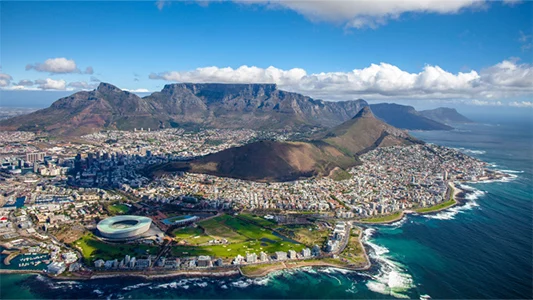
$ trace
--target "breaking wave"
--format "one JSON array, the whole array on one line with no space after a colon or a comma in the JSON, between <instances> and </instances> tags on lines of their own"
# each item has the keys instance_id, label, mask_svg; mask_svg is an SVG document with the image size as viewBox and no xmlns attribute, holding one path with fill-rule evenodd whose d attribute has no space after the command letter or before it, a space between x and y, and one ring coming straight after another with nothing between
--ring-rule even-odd
<instances>
[{"instance_id":1,"label":"breaking wave","mask_svg":"<svg viewBox=\"0 0 533 300\"><path fill-rule=\"evenodd\" d=\"M129 286L122 288L122 290L129 291L135 289L136 289L146 286L148 286L152 283L140 283L138 284L137 284Z\"/></svg>"},{"instance_id":2,"label":"breaking wave","mask_svg":"<svg viewBox=\"0 0 533 300\"><path fill-rule=\"evenodd\" d=\"M458 147L460 148L453 148L460 151L464 153L470 154L474 154L481 155L486 153L486 151L484 150L475 150L462 147Z\"/></svg>"},{"instance_id":3,"label":"breaking wave","mask_svg":"<svg viewBox=\"0 0 533 300\"><path fill-rule=\"evenodd\" d=\"M462 205L452 207L439 212L435 214L425 214L421 216L432 219L445 220L450 220L454 219L457 214L479 207L479 205L476 201L480 196L486 195L484 191L479 190L467 185L461 184L459 187L466 192L465 198L466 202Z\"/></svg>"},{"instance_id":4,"label":"breaking wave","mask_svg":"<svg viewBox=\"0 0 533 300\"><path fill-rule=\"evenodd\" d=\"M392 260L387 254L389 250L382 246L373 243L370 239L375 231L375 228L367 228L364 232L363 242L372 249L369 253L370 257L380 263L379 264L378 275L371 275L371 279L367 281L366 286L372 291L386 295L391 295L398 298L409 298L406 292L414 287L412 276L407 271L400 263Z\"/></svg>"}]
</instances>

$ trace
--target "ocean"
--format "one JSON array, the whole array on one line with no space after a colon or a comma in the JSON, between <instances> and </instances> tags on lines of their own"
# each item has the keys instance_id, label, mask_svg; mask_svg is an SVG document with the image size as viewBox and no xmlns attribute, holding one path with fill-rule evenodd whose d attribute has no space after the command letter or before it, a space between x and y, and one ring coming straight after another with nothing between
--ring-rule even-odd
<instances>
[{"instance_id":1,"label":"ocean","mask_svg":"<svg viewBox=\"0 0 533 300\"><path fill-rule=\"evenodd\" d=\"M467 191L466 204L430 215L419 216L411 215L395 224L365 227L364 241L373 265L369 271L352 272L331 268L309 268L277 272L263 278L248 279L237 276L229 278L170 278L147 281L137 278L118 278L83 281L54 281L39 275L0 275L0 299L82 298L135 299L186 298L354 298L367 299L432 297L452 299L463 298L533 298L533 252L533 120L480 120L480 123L460 125L456 130L447 132L412 132L413 135L427 142L455 148L490 163L491 167L510 174L513 178L503 181L463 184L462 188Z\"/></svg>"}]
</instances>

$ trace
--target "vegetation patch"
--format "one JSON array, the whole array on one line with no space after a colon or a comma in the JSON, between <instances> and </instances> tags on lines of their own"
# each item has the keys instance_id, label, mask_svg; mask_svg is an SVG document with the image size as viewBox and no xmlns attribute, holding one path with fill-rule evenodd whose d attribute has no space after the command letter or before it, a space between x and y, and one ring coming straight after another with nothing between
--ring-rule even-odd
<instances>
[{"instance_id":1,"label":"vegetation patch","mask_svg":"<svg viewBox=\"0 0 533 300\"><path fill-rule=\"evenodd\" d=\"M345 262L351 265L361 265L366 264L366 259L364 249L363 249L359 240L359 229L353 229L351 235L350 233L349 241L346 247L343 252L339 256L341 261Z\"/></svg>"},{"instance_id":2,"label":"vegetation patch","mask_svg":"<svg viewBox=\"0 0 533 300\"><path fill-rule=\"evenodd\" d=\"M442 202L433 206L427 207L418 208L414 210L415 212L420 213L428 213L441 210L452 206L456 204L456 202L453 198L445 202Z\"/></svg>"},{"instance_id":3,"label":"vegetation patch","mask_svg":"<svg viewBox=\"0 0 533 300\"><path fill-rule=\"evenodd\" d=\"M178 241L183 241L189 244L194 245L198 245L206 243L214 239L214 238L204 233L203 229L199 227L187 227L185 228L181 228L176 230L172 233Z\"/></svg>"},{"instance_id":4,"label":"vegetation patch","mask_svg":"<svg viewBox=\"0 0 533 300\"><path fill-rule=\"evenodd\" d=\"M327 228L322 228L322 229L315 225L287 225L276 229L281 233L297 241L310 247L317 245L322 245L325 241L330 232Z\"/></svg>"},{"instance_id":5,"label":"vegetation patch","mask_svg":"<svg viewBox=\"0 0 533 300\"><path fill-rule=\"evenodd\" d=\"M109 213L114 215L119 214L124 214L128 213L130 209L127 205L123 204L115 204L107 206L107 210Z\"/></svg>"},{"instance_id":6,"label":"vegetation patch","mask_svg":"<svg viewBox=\"0 0 533 300\"><path fill-rule=\"evenodd\" d=\"M397 212L389 215L379 216L371 218L363 219L360 221L371 223L378 223L389 222L397 220L401 216L402 212Z\"/></svg>"},{"instance_id":7,"label":"vegetation patch","mask_svg":"<svg viewBox=\"0 0 533 300\"><path fill-rule=\"evenodd\" d=\"M79 248L83 256L84 262L88 265L92 266L97 259L109 260L114 259L121 259L126 255L137 257L144 256L149 254L154 255L158 253L160 247L146 245L132 244L115 244L107 243L97 239L92 233L87 233L79 239L71 244L71 246Z\"/></svg>"},{"instance_id":8,"label":"vegetation patch","mask_svg":"<svg viewBox=\"0 0 533 300\"><path fill-rule=\"evenodd\" d=\"M307 246L294 242L284 236L274 233L271 229L260 226L235 216L223 215L197 223L204 230L203 235L219 239L223 238L227 240L227 243L223 243L211 245L192 246L192 245L177 246L173 247L172 251L173 255L180 256L189 256L208 255L225 259L231 259L238 255L244 256L248 253L258 253L263 252L271 254L277 251L286 251L291 250L300 251ZM174 234L182 236L191 236L200 232L192 229L188 229L184 231L179 230Z\"/></svg>"},{"instance_id":9,"label":"vegetation patch","mask_svg":"<svg viewBox=\"0 0 533 300\"><path fill-rule=\"evenodd\" d=\"M278 263L262 264L258 264L241 266L240 268L243 275L248 276L261 276L265 275L270 272L278 270L281 270L285 268L284 264L280 262L276 262Z\"/></svg>"}]
</instances>

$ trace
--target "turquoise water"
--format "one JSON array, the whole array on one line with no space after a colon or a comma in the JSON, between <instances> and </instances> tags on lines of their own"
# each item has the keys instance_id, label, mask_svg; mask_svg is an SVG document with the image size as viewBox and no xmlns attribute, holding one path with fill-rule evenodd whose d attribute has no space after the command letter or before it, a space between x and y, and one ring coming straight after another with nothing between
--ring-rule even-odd
<instances>
[{"instance_id":1,"label":"turquoise water","mask_svg":"<svg viewBox=\"0 0 533 300\"><path fill-rule=\"evenodd\" d=\"M220 279L204 278L171 278L145 282L139 279L131 278L79 281L52 281L42 276L4 275L0 276L1 298L176 298L372 298L377 299L403 297L418 298L422 295L428 295L434 298L533 298L532 236L533 194L533 123L514 123L503 120L494 123L465 125L457 130L449 132L415 132L414 135L426 141L459 149L492 164L494 168L502 170L516 177L508 182L492 182L463 185L468 192L466 205L449 209L430 216L410 216L405 220L386 226L365 227L365 243L373 264L371 270L363 272L348 272L331 268L294 270L275 273L263 278L251 280L238 277Z\"/></svg>"}]
</instances>

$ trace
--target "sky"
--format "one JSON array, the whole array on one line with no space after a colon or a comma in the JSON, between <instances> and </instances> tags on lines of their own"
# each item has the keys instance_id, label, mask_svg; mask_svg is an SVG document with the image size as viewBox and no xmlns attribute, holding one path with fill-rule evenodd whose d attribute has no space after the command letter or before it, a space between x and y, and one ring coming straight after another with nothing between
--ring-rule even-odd
<instances>
[{"instance_id":1,"label":"sky","mask_svg":"<svg viewBox=\"0 0 533 300\"><path fill-rule=\"evenodd\" d=\"M393 102L421 107L452 106L533 109L533 2L457 0L437 1L254 1L125 1L99 2L66 1L54 2L0 1L0 106L48 106L53 100L80 90L92 90L102 81L141 95L161 90L165 84L180 82L275 83L282 89L326 100L348 100L361 98L372 102Z\"/></svg>"}]
</instances>

